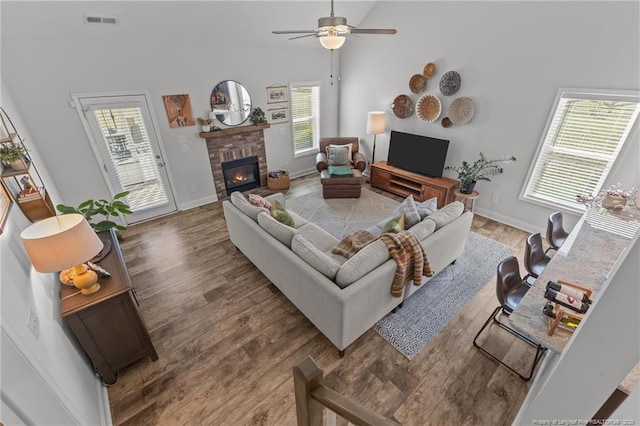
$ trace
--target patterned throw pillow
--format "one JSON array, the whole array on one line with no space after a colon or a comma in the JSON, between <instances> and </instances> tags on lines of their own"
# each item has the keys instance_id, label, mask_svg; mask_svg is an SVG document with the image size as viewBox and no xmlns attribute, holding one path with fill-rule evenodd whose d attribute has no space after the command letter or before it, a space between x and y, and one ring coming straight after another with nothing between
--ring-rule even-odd
<instances>
[{"instance_id":1,"label":"patterned throw pillow","mask_svg":"<svg viewBox=\"0 0 640 426\"><path fill-rule=\"evenodd\" d=\"M437 197L435 197L420 203L416 203L416 207L419 213L421 220L433 213L437 210Z\"/></svg>"},{"instance_id":2,"label":"patterned throw pillow","mask_svg":"<svg viewBox=\"0 0 640 426\"><path fill-rule=\"evenodd\" d=\"M326 148L328 165L336 166L343 165L348 165L349 162L348 157L348 150L349 150L347 146L329 146Z\"/></svg>"},{"instance_id":3,"label":"patterned throw pillow","mask_svg":"<svg viewBox=\"0 0 640 426\"><path fill-rule=\"evenodd\" d=\"M338 145L330 144L329 147L333 147L342 148L347 147L348 151L347 156L347 160L350 164L353 160L352 152L353 150L353 144L346 144Z\"/></svg>"},{"instance_id":4,"label":"patterned throw pillow","mask_svg":"<svg viewBox=\"0 0 640 426\"><path fill-rule=\"evenodd\" d=\"M249 194L248 198L250 203L259 207L262 207L270 210L272 206L272 204L267 200L261 196L260 196L256 194Z\"/></svg>"},{"instance_id":5,"label":"patterned throw pillow","mask_svg":"<svg viewBox=\"0 0 640 426\"><path fill-rule=\"evenodd\" d=\"M272 217L276 219L279 222L290 227L294 227L295 223L292 216L289 214L279 201L275 200L270 209Z\"/></svg>"},{"instance_id":6,"label":"patterned throw pillow","mask_svg":"<svg viewBox=\"0 0 640 426\"><path fill-rule=\"evenodd\" d=\"M421 218L419 213L415 202L411 193L397 208L394 213L394 217L404 213L405 221L405 229L408 229L420 222Z\"/></svg>"},{"instance_id":7,"label":"patterned throw pillow","mask_svg":"<svg viewBox=\"0 0 640 426\"><path fill-rule=\"evenodd\" d=\"M401 215L393 218L387 222L381 230L381 234L388 233L398 233L404 230L405 226L405 218L403 213Z\"/></svg>"}]
</instances>

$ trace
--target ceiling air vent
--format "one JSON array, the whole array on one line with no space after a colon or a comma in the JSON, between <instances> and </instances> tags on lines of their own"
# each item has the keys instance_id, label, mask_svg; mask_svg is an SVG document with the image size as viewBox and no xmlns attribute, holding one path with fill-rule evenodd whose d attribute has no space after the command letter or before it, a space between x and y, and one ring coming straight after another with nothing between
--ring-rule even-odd
<instances>
[{"instance_id":1,"label":"ceiling air vent","mask_svg":"<svg viewBox=\"0 0 640 426\"><path fill-rule=\"evenodd\" d=\"M118 24L118 22L117 18L113 17L90 16L85 16L85 23L88 24Z\"/></svg>"}]
</instances>

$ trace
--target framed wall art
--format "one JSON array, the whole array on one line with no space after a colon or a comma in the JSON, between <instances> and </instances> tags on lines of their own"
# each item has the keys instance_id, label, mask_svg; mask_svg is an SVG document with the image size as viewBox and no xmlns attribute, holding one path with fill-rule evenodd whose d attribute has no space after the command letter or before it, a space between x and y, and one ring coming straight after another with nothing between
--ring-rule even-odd
<instances>
[{"instance_id":1,"label":"framed wall art","mask_svg":"<svg viewBox=\"0 0 640 426\"><path fill-rule=\"evenodd\" d=\"M4 185L0 184L0 233L1 235L10 205L12 201L5 189Z\"/></svg>"},{"instance_id":2,"label":"framed wall art","mask_svg":"<svg viewBox=\"0 0 640 426\"><path fill-rule=\"evenodd\" d=\"M194 126L195 124L189 94L180 94L178 95L163 95L163 101L170 127L170 128L174 128L190 126Z\"/></svg>"},{"instance_id":3,"label":"framed wall art","mask_svg":"<svg viewBox=\"0 0 640 426\"><path fill-rule=\"evenodd\" d=\"M267 117L270 124L277 124L284 123L289 121L289 111L287 107L281 107L277 108L272 108L267 111Z\"/></svg>"},{"instance_id":4,"label":"framed wall art","mask_svg":"<svg viewBox=\"0 0 640 426\"><path fill-rule=\"evenodd\" d=\"M267 92L267 104L277 103L281 103L288 102L289 99L288 94L288 87L283 85L276 85L272 86L269 86L266 88Z\"/></svg>"}]
</instances>

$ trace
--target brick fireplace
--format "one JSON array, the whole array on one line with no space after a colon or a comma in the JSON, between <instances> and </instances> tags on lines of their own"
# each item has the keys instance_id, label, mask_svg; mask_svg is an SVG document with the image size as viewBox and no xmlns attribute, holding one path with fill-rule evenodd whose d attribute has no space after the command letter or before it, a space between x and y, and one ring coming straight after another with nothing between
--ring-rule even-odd
<instances>
[{"instance_id":1,"label":"brick fireplace","mask_svg":"<svg viewBox=\"0 0 640 426\"><path fill-rule=\"evenodd\" d=\"M252 187L265 186L267 179L267 168L263 129L271 127L267 124L230 128L215 132L200 133L201 137L205 138L217 196L221 199L228 197L227 183L232 185L231 190L246 190ZM242 164L252 161L251 157L256 157L259 179L254 186L235 185L235 180L225 176L223 170L223 164Z\"/></svg>"}]
</instances>

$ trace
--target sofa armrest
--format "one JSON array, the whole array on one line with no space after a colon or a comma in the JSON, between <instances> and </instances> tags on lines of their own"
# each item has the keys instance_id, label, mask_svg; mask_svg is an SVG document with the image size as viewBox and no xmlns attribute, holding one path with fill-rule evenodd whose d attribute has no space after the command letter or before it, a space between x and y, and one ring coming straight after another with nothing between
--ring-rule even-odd
<instances>
[{"instance_id":1,"label":"sofa armrest","mask_svg":"<svg viewBox=\"0 0 640 426\"><path fill-rule=\"evenodd\" d=\"M328 164L327 160L326 153L320 152L316 155L316 168L318 172L320 172L328 168Z\"/></svg>"},{"instance_id":2,"label":"sofa armrest","mask_svg":"<svg viewBox=\"0 0 640 426\"><path fill-rule=\"evenodd\" d=\"M366 169L367 163L365 156L359 152L355 152L353 155L353 159L354 165L353 167L358 169L362 172Z\"/></svg>"}]
</instances>

